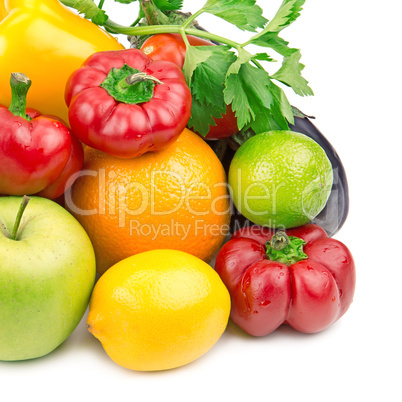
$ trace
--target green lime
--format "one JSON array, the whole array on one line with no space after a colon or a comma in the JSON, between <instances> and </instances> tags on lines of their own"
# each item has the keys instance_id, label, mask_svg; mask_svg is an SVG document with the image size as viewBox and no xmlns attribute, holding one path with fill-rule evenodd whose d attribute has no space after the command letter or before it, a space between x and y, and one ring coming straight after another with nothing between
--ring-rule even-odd
<instances>
[{"instance_id":1,"label":"green lime","mask_svg":"<svg viewBox=\"0 0 402 402\"><path fill-rule=\"evenodd\" d=\"M274 228L288 228L300 226L307 223L320 213L325 206L331 191L333 179L332 165L325 152L320 145L306 135L290 131L272 131L258 134L247 140L237 151L232 160L229 171L228 180L234 203L239 212L253 223Z\"/></svg>"}]
</instances>

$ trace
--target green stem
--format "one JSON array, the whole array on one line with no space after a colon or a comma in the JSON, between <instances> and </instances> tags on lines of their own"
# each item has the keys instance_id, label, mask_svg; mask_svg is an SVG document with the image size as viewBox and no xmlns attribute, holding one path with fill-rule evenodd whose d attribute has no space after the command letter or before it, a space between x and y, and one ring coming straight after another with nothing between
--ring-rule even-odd
<instances>
[{"instance_id":1,"label":"green stem","mask_svg":"<svg viewBox=\"0 0 402 402\"><path fill-rule=\"evenodd\" d=\"M162 33L183 33L183 27L176 25L157 25L151 26L129 27L123 26L116 23L109 19L108 19L104 26L110 30L117 34L121 34L133 36L150 35L154 35ZM225 44L229 46L237 49L241 47L239 43L209 32L204 31L193 28L185 28L184 31L185 34L199 37L215 41Z\"/></svg>"},{"instance_id":2,"label":"green stem","mask_svg":"<svg viewBox=\"0 0 402 402\"><path fill-rule=\"evenodd\" d=\"M17 234L21 221L24 212L31 198L25 195L24 195L21 201L21 203L17 214L12 233L10 238L13 240L17 240Z\"/></svg>"},{"instance_id":3,"label":"green stem","mask_svg":"<svg viewBox=\"0 0 402 402\"><path fill-rule=\"evenodd\" d=\"M98 3L98 8L101 9L102 9L102 8L104 4L105 0L100 0L99 5Z\"/></svg>"},{"instance_id":4,"label":"green stem","mask_svg":"<svg viewBox=\"0 0 402 402\"><path fill-rule=\"evenodd\" d=\"M136 19L130 26L130 27L134 27L135 26L141 21L142 17L139 15Z\"/></svg>"},{"instance_id":5,"label":"green stem","mask_svg":"<svg viewBox=\"0 0 402 402\"><path fill-rule=\"evenodd\" d=\"M180 31L180 33L185 44L186 45L186 49L187 49L191 46L188 39L184 29L183 27Z\"/></svg>"},{"instance_id":6,"label":"green stem","mask_svg":"<svg viewBox=\"0 0 402 402\"><path fill-rule=\"evenodd\" d=\"M72 8L76 8L74 7L76 4L76 0L60 0L60 2L66 6Z\"/></svg>"},{"instance_id":7,"label":"green stem","mask_svg":"<svg viewBox=\"0 0 402 402\"><path fill-rule=\"evenodd\" d=\"M190 16L182 26L185 29L199 16L204 13L203 9L200 9L200 10Z\"/></svg>"},{"instance_id":8,"label":"green stem","mask_svg":"<svg viewBox=\"0 0 402 402\"><path fill-rule=\"evenodd\" d=\"M167 25L169 24L169 20L167 16L159 9L154 4L153 0L141 0L141 6L144 12L146 18L149 25Z\"/></svg>"},{"instance_id":9,"label":"green stem","mask_svg":"<svg viewBox=\"0 0 402 402\"><path fill-rule=\"evenodd\" d=\"M257 60L253 59L251 61L254 65L260 69L263 69L264 71L264 68Z\"/></svg>"},{"instance_id":10,"label":"green stem","mask_svg":"<svg viewBox=\"0 0 402 402\"><path fill-rule=\"evenodd\" d=\"M19 73L12 73L10 80L11 92L11 96L12 96L10 105L9 110L13 115L23 118L30 121L26 113L26 99L28 91L31 85L31 81L29 79L25 74Z\"/></svg>"}]
</instances>

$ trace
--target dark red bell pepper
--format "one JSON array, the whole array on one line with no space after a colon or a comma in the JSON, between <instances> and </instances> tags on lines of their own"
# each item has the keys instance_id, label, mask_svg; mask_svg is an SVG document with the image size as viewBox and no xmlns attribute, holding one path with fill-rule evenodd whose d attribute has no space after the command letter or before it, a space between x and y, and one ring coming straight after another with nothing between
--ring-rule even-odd
<instances>
[{"instance_id":1,"label":"dark red bell pepper","mask_svg":"<svg viewBox=\"0 0 402 402\"><path fill-rule=\"evenodd\" d=\"M308 224L297 228L274 232L273 230L255 225L239 229L221 249L216 258L215 269L229 290L232 302L231 319L245 331L253 336L263 336L272 332L282 324L288 324L298 331L306 333L315 333L323 330L336 321L348 310L354 295L356 276L353 258L347 247L339 241L328 237L325 231L318 225Z\"/></svg>"},{"instance_id":2,"label":"dark red bell pepper","mask_svg":"<svg viewBox=\"0 0 402 402\"><path fill-rule=\"evenodd\" d=\"M53 199L62 195L67 188L66 186L71 185L70 176L81 170L83 163L83 152L81 143L71 135L70 131L60 119L54 116L46 116L33 109L26 109L26 96L31 84L29 78L20 73L13 73L10 80L12 95L12 100L9 108L0 105L0 194L7 195L32 195L40 192L42 196Z\"/></svg>"},{"instance_id":3,"label":"dark red bell pepper","mask_svg":"<svg viewBox=\"0 0 402 402\"><path fill-rule=\"evenodd\" d=\"M67 83L65 96L69 111L69 120L72 130L83 143L91 147L120 158L133 158L146 152L160 150L176 139L186 126L191 112L191 94L181 70L173 63L166 61L153 61L138 49L127 49L118 51L109 51L94 53L83 64L81 68L72 73Z\"/></svg>"}]
</instances>

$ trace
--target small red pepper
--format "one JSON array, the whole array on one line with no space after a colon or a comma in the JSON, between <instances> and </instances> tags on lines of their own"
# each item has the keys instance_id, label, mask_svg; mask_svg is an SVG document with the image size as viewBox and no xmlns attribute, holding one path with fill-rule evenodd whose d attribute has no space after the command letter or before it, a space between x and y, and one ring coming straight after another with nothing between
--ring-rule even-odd
<instances>
[{"instance_id":1,"label":"small red pepper","mask_svg":"<svg viewBox=\"0 0 402 402\"><path fill-rule=\"evenodd\" d=\"M70 131L58 117L41 115L36 109L26 109L26 98L31 82L27 76L21 73L13 73L10 80L12 100L9 108L0 105L0 194L7 195L28 195L37 194L48 198L55 199L64 193L68 186L72 184L70 177L75 173L81 170L83 163L83 151L81 143L71 135Z\"/></svg>"},{"instance_id":2,"label":"small red pepper","mask_svg":"<svg viewBox=\"0 0 402 402\"><path fill-rule=\"evenodd\" d=\"M245 331L253 336L263 336L272 332L282 324L287 324L300 332L315 333L323 330L336 321L347 311L353 299L355 287L355 267L352 255L346 246L337 240L330 238L319 225L308 224L300 227L276 232L268 228L255 225L239 229L221 249L216 258L215 269L229 290L232 302L231 319Z\"/></svg>"},{"instance_id":3,"label":"small red pepper","mask_svg":"<svg viewBox=\"0 0 402 402\"><path fill-rule=\"evenodd\" d=\"M69 120L72 130L82 142L91 147L120 158L132 158L149 151L158 151L176 139L186 126L191 113L191 93L186 83L184 75L176 65L167 61L153 61L138 49L126 49L119 51L109 51L94 53L70 77L67 83L65 96L69 111Z\"/></svg>"}]
</instances>

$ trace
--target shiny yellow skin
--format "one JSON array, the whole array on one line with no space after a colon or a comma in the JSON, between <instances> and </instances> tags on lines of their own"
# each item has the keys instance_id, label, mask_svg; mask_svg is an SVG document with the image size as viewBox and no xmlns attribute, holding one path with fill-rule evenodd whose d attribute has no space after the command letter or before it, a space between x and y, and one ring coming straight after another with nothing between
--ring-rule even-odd
<instances>
[{"instance_id":1,"label":"shiny yellow skin","mask_svg":"<svg viewBox=\"0 0 402 402\"><path fill-rule=\"evenodd\" d=\"M0 2L0 22L7 14L4 3Z\"/></svg>"},{"instance_id":2,"label":"shiny yellow skin","mask_svg":"<svg viewBox=\"0 0 402 402\"><path fill-rule=\"evenodd\" d=\"M209 265L195 256L178 250L156 249L137 254L122 260L109 269L100 277L92 293L87 321L88 329L102 344L106 352L113 361L123 367L138 371L152 371L172 369L190 363L208 352L216 343L224 332L229 319L231 302L229 293L216 271Z\"/></svg>"},{"instance_id":3,"label":"shiny yellow skin","mask_svg":"<svg viewBox=\"0 0 402 402\"><path fill-rule=\"evenodd\" d=\"M68 111L64 98L65 85L68 78L73 71L80 67L84 60L92 53L105 50L117 50L125 48L115 38L91 22L79 16L56 0L6 0L0 3L0 104L9 105L11 97L9 83L11 72L21 72L25 74L31 79L32 83L27 99L27 106L37 109L42 113L58 116L68 122Z\"/></svg>"}]
</instances>

